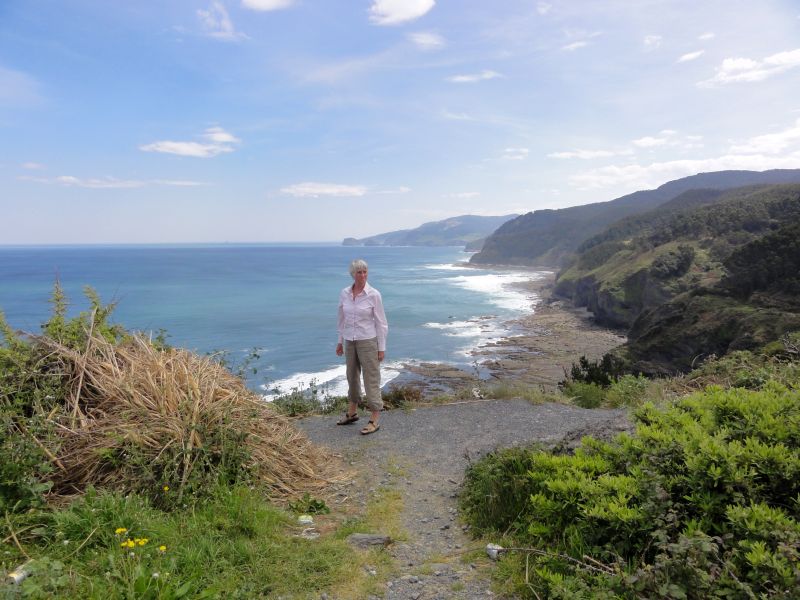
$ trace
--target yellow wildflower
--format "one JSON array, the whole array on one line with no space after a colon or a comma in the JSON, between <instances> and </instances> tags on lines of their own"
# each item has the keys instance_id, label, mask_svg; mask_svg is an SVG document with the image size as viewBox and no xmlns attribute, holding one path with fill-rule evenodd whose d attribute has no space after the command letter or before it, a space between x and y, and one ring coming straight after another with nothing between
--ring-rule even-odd
<instances>
[{"instance_id":1,"label":"yellow wildflower","mask_svg":"<svg viewBox=\"0 0 800 600\"><path fill-rule=\"evenodd\" d=\"M167 546L165 545L161 545L158 547L158 551L162 553L165 553L167 550Z\"/></svg>"},{"instance_id":2,"label":"yellow wildflower","mask_svg":"<svg viewBox=\"0 0 800 600\"><path fill-rule=\"evenodd\" d=\"M149 539L147 538L138 538L134 541L140 546L143 546L148 543Z\"/></svg>"},{"instance_id":3,"label":"yellow wildflower","mask_svg":"<svg viewBox=\"0 0 800 600\"><path fill-rule=\"evenodd\" d=\"M121 535L125 533L127 533L128 530L127 529L123 527L120 527L115 530L115 534L117 535Z\"/></svg>"},{"instance_id":4,"label":"yellow wildflower","mask_svg":"<svg viewBox=\"0 0 800 600\"><path fill-rule=\"evenodd\" d=\"M131 539L127 539L120 544L122 548L131 548L135 547L136 543L132 540Z\"/></svg>"},{"instance_id":5,"label":"yellow wildflower","mask_svg":"<svg viewBox=\"0 0 800 600\"><path fill-rule=\"evenodd\" d=\"M166 492L168 492L170 488L169 487L168 485L164 485L163 487L163 491Z\"/></svg>"}]
</instances>

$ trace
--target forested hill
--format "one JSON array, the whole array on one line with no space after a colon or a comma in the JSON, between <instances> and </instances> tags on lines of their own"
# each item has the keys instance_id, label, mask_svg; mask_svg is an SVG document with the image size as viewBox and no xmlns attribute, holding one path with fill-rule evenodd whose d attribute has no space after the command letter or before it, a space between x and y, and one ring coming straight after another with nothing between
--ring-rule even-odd
<instances>
[{"instance_id":1,"label":"forested hill","mask_svg":"<svg viewBox=\"0 0 800 600\"><path fill-rule=\"evenodd\" d=\"M691 190L704 190L701 195L712 195L717 191L753 185L788 183L800 183L800 169L789 170L751 171L724 171L698 174L666 183L655 190L639 191L610 201L556 210L541 210L525 214L502 225L485 242L482 250L471 258L471 262L481 264L505 264L528 265L537 264L560 265L587 239L605 230L609 225L629 216L647 212L666 203Z\"/></svg>"},{"instance_id":2,"label":"forested hill","mask_svg":"<svg viewBox=\"0 0 800 600\"><path fill-rule=\"evenodd\" d=\"M621 221L584 243L572 266L558 275L556 293L590 309L601 322L628 329L629 341L624 351L635 369L656 374L688 369L698 356L717 354L774 341L784 332L800 328L800 188L800 184L738 188L724 192L702 191L685 194L651 212Z\"/></svg>"},{"instance_id":3,"label":"forested hill","mask_svg":"<svg viewBox=\"0 0 800 600\"><path fill-rule=\"evenodd\" d=\"M361 239L347 238L343 241L343 245L352 246L472 246L480 242L504 223L518 216L514 214L499 216L464 215L433 222L426 223L414 229L393 231Z\"/></svg>"}]
</instances>

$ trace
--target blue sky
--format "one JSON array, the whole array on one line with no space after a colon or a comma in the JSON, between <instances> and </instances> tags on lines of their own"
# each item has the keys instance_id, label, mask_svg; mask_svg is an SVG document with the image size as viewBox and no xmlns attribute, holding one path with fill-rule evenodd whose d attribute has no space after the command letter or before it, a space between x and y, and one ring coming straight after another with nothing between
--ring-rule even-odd
<instances>
[{"instance_id":1,"label":"blue sky","mask_svg":"<svg viewBox=\"0 0 800 600\"><path fill-rule=\"evenodd\" d=\"M0 244L46 243L332 241L375 234L461 214L503 214L603 201L697 172L730 169L800 168L800 4L795 0L563 0L189 0L113 2L106 0L0 0Z\"/></svg>"}]
</instances>

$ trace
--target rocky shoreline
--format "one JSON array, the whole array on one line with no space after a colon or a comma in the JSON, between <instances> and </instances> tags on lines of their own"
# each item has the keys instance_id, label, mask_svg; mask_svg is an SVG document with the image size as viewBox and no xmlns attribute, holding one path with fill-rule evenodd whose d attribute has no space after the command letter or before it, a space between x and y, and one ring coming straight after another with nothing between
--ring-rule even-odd
<instances>
[{"instance_id":1,"label":"rocky shoreline","mask_svg":"<svg viewBox=\"0 0 800 600\"><path fill-rule=\"evenodd\" d=\"M597 325L588 311L571 307L569 303L552 297L555 272L538 270L539 275L544 272L547 276L518 284L525 291L539 298L532 312L505 323L511 332L509 336L473 349L474 367L470 371L447 363L432 363L404 364L402 373L388 385L389 389L406 386L419 389L425 398L475 387L477 396L480 384L498 382L538 386L545 391L553 391L566 372L583 355L590 359L596 359L626 341L622 333Z\"/></svg>"}]
</instances>

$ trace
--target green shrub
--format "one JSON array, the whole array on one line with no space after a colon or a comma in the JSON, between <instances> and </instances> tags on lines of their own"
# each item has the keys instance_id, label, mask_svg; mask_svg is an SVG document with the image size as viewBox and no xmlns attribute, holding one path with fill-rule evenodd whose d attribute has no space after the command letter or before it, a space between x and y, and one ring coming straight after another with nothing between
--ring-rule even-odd
<instances>
[{"instance_id":1,"label":"green shrub","mask_svg":"<svg viewBox=\"0 0 800 600\"><path fill-rule=\"evenodd\" d=\"M600 407L603 403L605 398L605 391L601 386L595 383L586 383L579 381L571 381L563 385L563 392L575 405L588 409Z\"/></svg>"},{"instance_id":2,"label":"green shrub","mask_svg":"<svg viewBox=\"0 0 800 600\"><path fill-rule=\"evenodd\" d=\"M389 389L382 392L382 398L384 405L387 409L400 408L421 403L423 399L422 391L416 387L405 385L393 386Z\"/></svg>"},{"instance_id":3,"label":"green shrub","mask_svg":"<svg viewBox=\"0 0 800 600\"><path fill-rule=\"evenodd\" d=\"M533 549L526 560L529 580L539 597L708 598L768 597L791 598L800 585L800 392L770 379L759 390L710 388L677 401L672 407L660 408L648 403L635 412L636 432L604 443L587 437L574 455L556 455L546 451L520 450L497 452L469 469L460 501L467 520L479 532L514 532L514 544ZM641 388L640 382L628 381L618 389ZM531 595L527 585L516 592Z\"/></svg>"},{"instance_id":4,"label":"green shrub","mask_svg":"<svg viewBox=\"0 0 800 600\"><path fill-rule=\"evenodd\" d=\"M577 364L573 363L569 374L566 374L565 380L560 383L561 387L569 381L595 384L605 388L609 386L614 381L624 374L624 361L612 354L607 353L599 360L590 361L586 356L581 356Z\"/></svg>"},{"instance_id":5,"label":"green shrub","mask_svg":"<svg viewBox=\"0 0 800 600\"><path fill-rule=\"evenodd\" d=\"M525 526L519 519L520 514L527 510L530 496L528 481L528 474L533 465L533 458L536 454L532 449L508 448L491 453L479 461L470 465L467 470L464 485L459 501L461 508L471 516L471 524L477 533L494 530L505 531L509 528Z\"/></svg>"},{"instance_id":6,"label":"green shrub","mask_svg":"<svg viewBox=\"0 0 800 600\"><path fill-rule=\"evenodd\" d=\"M642 403L646 396L651 383L645 376L624 375L610 385L605 394L605 401L608 406L613 407L636 406Z\"/></svg>"}]
</instances>

